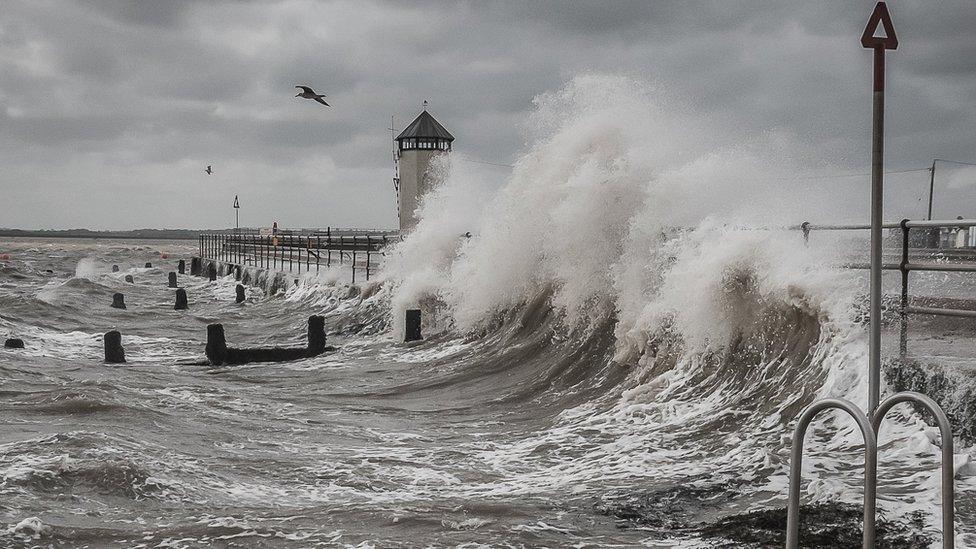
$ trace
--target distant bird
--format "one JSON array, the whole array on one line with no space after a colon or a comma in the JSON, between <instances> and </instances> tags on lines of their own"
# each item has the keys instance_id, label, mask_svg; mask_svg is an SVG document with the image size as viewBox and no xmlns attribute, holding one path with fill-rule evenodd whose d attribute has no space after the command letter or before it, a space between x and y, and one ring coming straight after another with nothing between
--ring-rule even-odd
<instances>
[{"instance_id":1,"label":"distant bird","mask_svg":"<svg viewBox=\"0 0 976 549\"><path fill-rule=\"evenodd\" d=\"M213 171L212 170L212 166L208 165L205 171L208 175L212 175Z\"/></svg>"},{"instance_id":2,"label":"distant bird","mask_svg":"<svg viewBox=\"0 0 976 549\"><path fill-rule=\"evenodd\" d=\"M298 97L314 100L321 104L326 106L330 106L327 102L322 99L326 96L323 94L317 94L314 90L307 86L294 86L297 88L303 90L295 96Z\"/></svg>"}]
</instances>

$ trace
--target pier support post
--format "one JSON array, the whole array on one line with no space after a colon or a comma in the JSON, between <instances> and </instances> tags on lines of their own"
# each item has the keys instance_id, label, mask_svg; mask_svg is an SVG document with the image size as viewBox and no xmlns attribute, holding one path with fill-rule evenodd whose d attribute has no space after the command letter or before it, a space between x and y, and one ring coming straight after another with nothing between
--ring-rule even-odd
<instances>
[{"instance_id":1,"label":"pier support post","mask_svg":"<svg viewBox=\"0 0 976 549\"><path fill-rule=\"evenodd\" d=\"M168 276L168 287L171 288L176 288L177 286L177 276L176 272L170 272Z\"/></svg>"},{"instance_id":2,"label":"pier support post","mask_svg":"<svg viewBox=\"0 0 976 549\"><path fill-rule=\"evenodd\" d=\"M421 331L421 310L417 309L408 309L405 313L405 336L404 341L407 342L422 340L423 339Z\"/></svg>"},{"instance_id":3,"label":"pier support post","mask_svg":"<svg viewBox=\"0 0 976 549\"><path fill-rule=\"evenodd\" d=\"M182 259L178 261L178 265L177 269L179 274L185 274L186 264L185 265L185 260Z\"/></svg>"},{"instance_id":4,"label":"pier support post","mask_svg":"<svg viewBox=\"0 0 976 549\"><path fill-rule=\"evenodd\" d=\"M236 287L236 303L243 303L246 299L246 294L245 287L239 283Z\"/></svg>"},{"instance_id":5,"label":"pier support post","mask_svg":"<svg viewBox=\"0 0 976 549\"><path fill-rule=\"evenodd\" d=\"M119 268L118 265L112 265L112 273L119 272Z\"/></svg>"},{"instance_id":6,"label":"pier support post","mask_svg":"<svg viewBox=\"0 0 976 549\"><path fill-rule=\"evenodd\" d=\"M174 310L184 310L188 309L188 304L187 295L185 289L179 288L176 292L176 300Z\"/></svg>"},{"instance_id":7,"label":"pier support post","mask_svg":"<svg viewBox=\"0 0 976 549\"><path fill-rule=\"evenodd\" d=\"M317 355L324 352L326 344L325 321L324 316L314 315L309 317L308 322L308 350L310 355Z\"/></svg>"},{"instance_id":8,"label":"pier support post","mask_svg":"<svg viewBox=\"0 0 976 549\"><path fill-rule=\"evenodd\" d=\"M207 332L207 342L205 350L206 355L211 365L217 366L221 365L225 362L227 354L227 349L224 329L222 324L216 323L208 325Z\"/></svg>"},{"instance_id":9,"label":"pier support post","mask_svg":"<svg viewBox=\"0 0 976 549\"><path fill-rule=\"evenodd\" d=\"M124 351L121 342L121 332L113 330L105 333L103 338L104 342L104 355L106 363L126 363Z\"/></svg>"},{"instance_id":10,"label":"pier support post","mask_svg":"<svg viewBox=\"0 0 976 549\"><path fill-rule=\"evenodd\" d=\"M113 308L122 309L126 309L126 306L124 302L124 294L120 293L115 293L113 296L113 302L111 306Z\"/></svg>"},{"instance_id":11,"label":"pier support post","mask_svg":"<svg viewBox=\"0 0 976 549\"><path fill-rule=\"evenodd\" d=\"M23 340L18 338L10 338L5 340L4 345L5 348L18 349L23 349L25 346Z\"/></svg>"}]
</instances>

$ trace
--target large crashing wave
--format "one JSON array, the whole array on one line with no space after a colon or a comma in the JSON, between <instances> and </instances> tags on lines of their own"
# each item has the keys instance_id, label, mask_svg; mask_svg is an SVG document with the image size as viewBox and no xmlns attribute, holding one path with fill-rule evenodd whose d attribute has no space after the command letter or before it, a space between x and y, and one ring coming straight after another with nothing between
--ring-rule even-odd
<instances>
[{"instance_id":1,"label":"large crashing wave","mask_svg":"<svg viewBox=\"0 0 976 549\"><path fill-rule=\"evenodd\" d=\"M803 285L816 286L819 275L806 272L818 263L800 248L798 234L736 231L729 225L797 221L787 189L791 171L785 164L788 139L768 137L760 143L732 146L729 138L681 111L675 101L662 101L634 80L613 76L589 75L576 78L558 92L539 97L526 129L532 144L518 161L508 182L489 200L483 181L470 177L463 166L442 166L445 182L422 202L418 227L389 257L385 271L393 287L394 320L404 308L438 302L443 327L464 331L481 329L495 321L500 313L528 302L544 292L552 292L551 302L571 327L615 314L618 340L640 350L646 335L658 330L665 319L678 324L690 342L724 343L732 333L728 310L688 310L688 306L709 287L714 292L725 286L729 270L748 270L755 290L789 299L803 293L804 307L826 307L831 291L820 302L815 292L803 292ZM690 313L709 316L693 320Z\"/></svg>"},{"instance_id":2,"label":"large crashing wave","mask_svg":"<svg viewBox=\"0 0 976 549\"><path fill-rule=\"evenodd\" d=\"M820 396L842 396L861 402L866 392L866 337L850 313L858 287L850 274L828 267L838 259L804 247L799 233L777 228L829 214L797 193L798 162L790 152L804 149L793 140L773 133L750 143L736 143L729 132L706 125L681 105L623 77L590 75L573 79L560 91L539 97L526 129L530 144L501 189L489 198L482 181L460 164L443 164L444 183L421 202L418 228L388 255L385 273L395 327L402 323L404 308L420 307L436 319L430 329L457 333L484 332L519 317L511 314L545 298L567 333L612 327L614 351L601 360L632 367L630 373L603 396L564 410L547 433L500 451L495 460L520 471L545 448L565 447L596 436L583 454L569 453L564 461L544 452L547 467L513 481L512 490L532 490L534 486L653 477L673 480L701 475L752 483L742 491L777 498L785 494L789 426L802 408ZM807 454L810 469L836 470L836 460L857 461L855 427L842 418ZM857 502L861 494L856 477L840 480L823 476L809 485L808 494L821 501L836 498ZM886 432L929 452L934 451L913 420ZM934 510L937 494L901 485L916 497L900 510ZM916 473L917 461L905 459L897 465Z\"/></svg>"}]
</instances>

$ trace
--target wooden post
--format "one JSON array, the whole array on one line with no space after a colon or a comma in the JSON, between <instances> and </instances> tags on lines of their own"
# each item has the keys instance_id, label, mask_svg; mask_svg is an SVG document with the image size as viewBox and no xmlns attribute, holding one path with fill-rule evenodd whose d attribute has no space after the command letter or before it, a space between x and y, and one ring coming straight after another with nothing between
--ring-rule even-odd
<instances>
[{"instance_id":1,"label":"wooden post","mask_svg":"<svg viewBox=\"0 0 976 549\"><path fill-rule=\"evenodd\" d=\"M105 333L103 337L104 347L104 358L106 363L126 363L124 351L121 342L121 332L113 330Z\"/></svg>"},{"instance_id":2,"label":"wooden post","mask_svg":"<svg viewBox=\"0 0 976 549\"><path fill-rule=\"evenodd\" d=\"M239 283L236 287L236 303L243 303L246 299L246 294L245 287Z\"/></svg>"},{"instance_id":3,"label":"wooden post","mask_svg":"<svg viewBox=\"0 0 976 549\"><path fill-rule=\"evenodd\" d=\"M182 259L178 261L178 273L181 274L185 274L186 264L185 265L185 260Z\"/></svg>"},{"instance_id":4,"label":"wooden post","mask_svg":"<svg viewBox=\"0 0 976 549\"><path fill-rule=\"evenodd\" d=\"M309 354L317 355L323 353L326 345L325 320L323 316L314 315L309 317L308 322L308 348Z\"/></svg>"},{"instance_id":5,"label":"wooden post","mask_svg":"<svg viewBox=\"0 0 976 549\"><path fill-rule=\"evenodd\" d=\"M112 308L122 309L126 309L126 306L124 302L124 294L120 293L113 293L113 302L111 305Z\"/></svg>"},{"instance_id":6,"label":"wooden post","mask_svg":"<svg viewBox=\"0 0 976 549\"><path fill-rule=\"evenodd\" d=\"M175 272L171 272L169 273L168 282L168 287L171 288L176 288L177 286L177 273Z\"/></svg>"},{"instance_id":7,"label":"wooden post","mask_svg":"<svg viewBox=\"0 0 976 549\"><path fill-rule=\"evenodd\" d=\"M421 310L417 309L409 309L405 311L405 336L404 341L407 342L422 340L421 323Z\"/></svg>"},{"instance_id":8,"label":"wooden post","mask_svg":"<svg viewBox=\"0 0 976 549\"><path fill-rule=\"evenodd\" d=\"M207 341L205 353L211 365L217 366L221 365L225 362L227 354L227 348L224 330L222 324L217 323L208 325L207 330Z\"/></svg>"},{"instance_id":9,"label":"wooden post","mask_svg":"<svg viewBox=\"0 0 976 549\"><path fill-rule=\"evenodd\" d=\"M185 289L179 288L176 292L176 300L174 310L184 310L188 309L188 304L187 295Z\"/></svg>"}]
</instances>

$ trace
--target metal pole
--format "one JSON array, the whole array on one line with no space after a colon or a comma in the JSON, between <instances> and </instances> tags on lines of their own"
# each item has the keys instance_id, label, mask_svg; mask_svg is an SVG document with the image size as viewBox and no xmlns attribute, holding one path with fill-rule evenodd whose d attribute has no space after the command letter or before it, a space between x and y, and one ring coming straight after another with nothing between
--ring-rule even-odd
<instances>
[{"instance_id":1,"label":"metal pole","mask_svg":"<svg viewBox=\"0 0 976 549\"><path fill-rule=\"evenodd\" d=\"M872 414L880 402L881 342L881 298L882 264L883 183L884 111L885 51L884 47L874 47L873 123L872 152L871 221L871 231L870 314L869 363L869 386L868 409Z\"/></svg>"},{"instance_id":2,"label":"metal pole","mask_svg":"<svg viewBox=\"0 0 976 549\"><path fill-rule=\"evenodd\" d=\"M908 314L907 310L909 296L908 292L909 276L909 270L907 266L909 262L909 253L910 229L908 226L909 219L903 219L901 223L902 231L902 257L900 265L902 287L901 292L900 338L899 351L902 362L907 357Z\"/></svg>"},{"instance_id":3,"label":"metal pole","mask_svg":"<svg viewBox=\"0 0 976 549\"><path fill-rule=\"evenodd\" d=\"M936 164L937 159L933 159L932 165L930 169L930 189L928 201L928 206L927 219L932 220L933 197L934 193L934 180L935 176Z\"/></svg>"},{"instance_id":4,"label":"metal pole","mask_svg":"<svg viewBox=\"0 0 976 549\"><path fill-rule=\"evenodd\" d=\"M864 440L864 476L862 549L874 549L875 545L876 489L877 485L877 459L878 455L876 431L867 415L851 402L844 399L823 399L812 404L803 411L796 424L792 440L790 463L789 490L787 506L787 526L786 549L799 549L800 488L802 473L803 448L806 431L812 420L822 411L828 409L839 409L848 413L858 425Z\"/></svg>"},{"instance_id":5,"label":"metal pole","mask_svg":"<svg viewBox=\"0 0 976 549\"><path fill-rule=\"evenodd\" d=\"M366 280L369 281L370 277L370 268L371 250L371 246L370 237L367 233L366 238L367 243L366 252Z\"/></svg>"}]
</instances>

